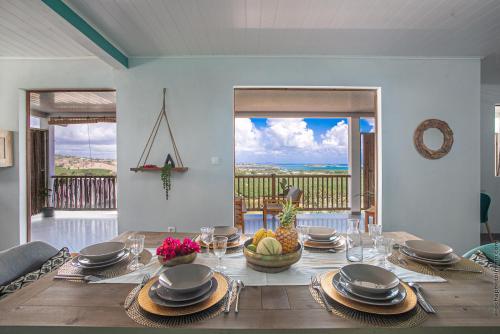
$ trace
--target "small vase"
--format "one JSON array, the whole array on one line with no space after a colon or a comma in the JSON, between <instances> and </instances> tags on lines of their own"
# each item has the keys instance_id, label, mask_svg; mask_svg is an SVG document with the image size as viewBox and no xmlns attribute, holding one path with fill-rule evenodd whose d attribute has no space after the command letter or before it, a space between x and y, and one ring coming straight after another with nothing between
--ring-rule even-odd
<instances>
[{"instance_id":1,"label":"small vase","mask_svg":"<svg viewBox=\"0 0 500 334\"><path fill-rule=\"evenodd\" d=\"M196 259L197 254L198 253L194 252L183 256L178 256L172 259L165 261L162 256L158 256L158 259L161 264L167 266L167 267L171 267L182 264L186 264L191 263Z\"/></svg>"}]
</instances>

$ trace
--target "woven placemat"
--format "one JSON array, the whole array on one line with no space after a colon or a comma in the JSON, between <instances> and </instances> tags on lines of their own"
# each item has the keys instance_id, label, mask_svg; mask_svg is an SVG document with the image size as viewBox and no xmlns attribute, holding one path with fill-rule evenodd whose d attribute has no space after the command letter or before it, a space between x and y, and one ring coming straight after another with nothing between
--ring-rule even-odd
<instances>
[{"instance_id":1,"label":"woven placemat","mask_svg":"<svg viewBox=\"0 0 500 334\"><path fill-rule=\"evenodd\" d=\"M413 310L399 315L380 315L363 312L352 309L333 300L329 299L329 302L333 309L332 313L345 319L357 321L365 325L376 327L403 328L415 327L421 324L427 320L429 316L418 304ZM309 290L314 300L326 309L326 308L318 292L309 284ZM321 275L318 275L318 280L321 281Z\"/></svg>"},{"instance_id":2,"label":"woven placemat","mask_svg":"<svg viewBox=\"0 0 500 334\"><path fill-rule=\"evenodd\" d=\"M128 259L112 266L106 268L94 269L88 269L78 268L72 265L70 261L66 262L58 271L58 275L70 275L74 274L83 275L99 275L105 278L112 278L120 276L127 274L132 271L128 269L128 265L132 260L132 254ZM144 250L139 257L139 262L145 265L151 261L152 255L148 250Z\"/></svg>"},{"instance_id":3,"label":"woven placemat","mask_svg":"<svg viewBox=\"0 0 500 334\"><path fill-rule=\"evenodd\" d=\"M234 284L232 296L230 300L228 300L229 293L218 303L203 311L188 315L167 317L155 315L142 310L137 301L137 299L135 299L131 306L126 310L126 314L134 321L141 325L154 328L166 328L184 326L196 322L213 318L223 313L224 309L228 302L231 304L236 300L236 284ZM125 305L133 298L140 287L135 287L126 298ZM221 274L226 280L229 286L231 286L231 280L228 276Z\"/></svg>"},{"instance_id":4,"label":"woven placemat","mask_svg":"<svg viewBox=\"0 0 500 334\"><path fill-rule=\"evenodd\" d=\"M387 259L392 263L405 269L424 274L435 276L439 276L445 279L452 279L473 280L481 277L486 274L483 267L476 263L467 259L463 258L456 264L446 267L432 266L416 262L402 255L398 250L394 250L392 255ZM445 268L469 270L477 271L481 271L481 273L477 273L469 271L464 271L450 270Z\"/></svg>"}]
</instances>

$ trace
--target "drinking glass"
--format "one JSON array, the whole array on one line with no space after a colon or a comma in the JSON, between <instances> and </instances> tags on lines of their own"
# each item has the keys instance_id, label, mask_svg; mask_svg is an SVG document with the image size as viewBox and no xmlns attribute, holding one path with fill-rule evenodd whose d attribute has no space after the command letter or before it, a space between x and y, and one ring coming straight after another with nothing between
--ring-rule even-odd
<instances>
[{"instance_id":1,"label":"drinking glass","mask_svg":"<svg viewBox=\"0 0 500 334\"><path fill-rule=\"evenodd\" d=\"M382 236L382 225L374 224L369 224L368 227L369 235L373 242L373 249L376 250L377 248L377 242L378 238Z\"/></svg>"},{"instance_id":2,"label":"drinking glass","mask_svg":"<svg viewBox=\"0 0 500 334\"><path fill-rule=\"evenodd\" d=\"M133 259L131 263L129 264L128 269L132 271L134 271L144 266L145 265L141 263L140 264L138 260L140 255L144 249L144 241L145 237L144 235L136 234L138 235L133 235L128 238L127 243L128 241L128 246L132 255L133 255Z\"/></svg>"},{"instance_id":3,"label":"drinking glass","mask_svg":"<svg viewBox=\"0 0 500 334\"><path fill-rule=\"evenodd\" d=\"M218 259L218 263L216 267L216 271L222 272L226 269L222 264L222 258L225 254L227 249L227 244L228 238L224 236L215 236L213 239L213 251L215 255L216 255Z\"/></svg>"},{"instance_id":4,"label":"drinking glass","mask_svg":"<svg viewBox=\"0 0 500 334\"><path fill-rule=\"evenodd\" d=\"M394 239L390 238L383 238L382 242L384 250L384 260L383 264L385 269L390 270L392 269L392 267L388 258L392 255L394 243Z\"/></svg>"},{"instance_id":5,"label":"drinking glass","mask_svg":"<svg viewBox=\"0 0 500 334\"><path fill-rule=\"evenodd\" d=\"M358 219L348 219L347 222L346 247L346 259L350 262L363 262L363 246L362 235L359 226L360 223Z\"/></svg>"},{"instance_id":6,"label":"drinking glass","mask_svg":"<svg viewBox=\"0 0 500 334\"><path fill-rule=\"evenodd\" d=\"M300 242L301 240L302 245L304 245L304 243L308 238L309 232L309 228L308 226L300 225L295 229L297 229L299 237Z\"/></svg>"},{"instance_id":7,"label":"drinking glass","mask_svg":"<svg viewBox=\"0 0 500 334\"><path fill-rule=\"evenodd\" d=\"M210 244L212 243L214 236L214 228L212 227L203 227L199 230L201 230L201 240L206 246L206 250L207 248L206 254L209 255L210 251Z\"/></svg>"}]
</instances>

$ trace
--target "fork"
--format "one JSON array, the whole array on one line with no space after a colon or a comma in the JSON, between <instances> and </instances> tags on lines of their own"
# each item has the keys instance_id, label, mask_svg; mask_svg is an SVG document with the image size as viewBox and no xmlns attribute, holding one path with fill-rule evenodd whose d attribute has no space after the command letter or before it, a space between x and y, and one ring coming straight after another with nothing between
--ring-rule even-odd
<instances>
[{"instance_id":1,"label":"fork","mask_svg":"<svg viewBox=\"0 0 500 334\"><path fill-rule=\"evenodd\" d=\"M140 284L137 285L138 288L129 302L124 305L125 310L128 310L131 306L139 294L139 293L141 289L149 280L151 276L149 275L151 274L145 274Z\"/></svg>"},{"instance_id":2,"label":"fork","mask_svg":"<svg viewBox=\"0 0 500 334\"><path fill-rule=\"evenodd\" d=\"M463 268L459 268L445 267L441 268L430 265L429 264L430 268L431 268L436 271L458 271L465 272L478 273L482 273L482 271L478 270Z\"/></svg>"},{"instance_id":3,"label":"fork","mask_svg":"<svg viewBox=\"0 0 500 334\"><path fill-rule=\"evenodd\" d=\"M332 306L331 305L328 301L326 296L321 286L321 285L316 276L311 276L311 285L318 293L322 299L323 302L328 312L332 312L333 310Z\"/></svg>"},{"instance_id":4,"label":"fork","mask_svg":"<svg viewBox=\"0 0 500 334\"><path fill-rule=\"evenodd\" d=\"M105 278L104 277L97 275L56 275L55 274L54 279L61 280L74 280L90 282L96 282L101 280Z\"/></svg>"}]
</instances>

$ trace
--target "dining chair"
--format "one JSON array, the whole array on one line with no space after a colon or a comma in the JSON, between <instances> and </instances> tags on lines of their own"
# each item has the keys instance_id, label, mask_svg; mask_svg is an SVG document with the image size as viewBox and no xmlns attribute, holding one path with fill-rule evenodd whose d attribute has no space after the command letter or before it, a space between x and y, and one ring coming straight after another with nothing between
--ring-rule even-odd
<instances>
[{"instance_id":1,"label":"dining chair","mask_svg":"<svg viewBox=\"0 0 500 334\"><path fill-rule=\"evenodd\" d=\"M244 216L247 211L245 201L243 197L239 196L235 196L234 201L234 225L239 229L240 229L243 234L245 233L245 225Z\"/></svg>"},{"instance_id":2,"label":"dining chair","mask_svg":"<svg viewBox=\"0 0 500 334\"><path fill-rule=\"evenodd\" d=\"M490 228L488 224L488 213L491 203L491 197L487 194L483 192L481 192L480 197L480 223L485 225L487 232L489 236L490 242L494 241Z\"/></svg>"},{"instance_id":3,"label":"dining chair","mask_svg":"<svg viewBox=\"0 0 500 334\"><path fill-rule=\"evenodd\" d=\"M13 247L9 249L0 252L0 286L6 285L20 277L41 267L44 263L57 254L60 251L48 244L40 241L34 241L22 245Z\"/></svg>"},{"instance_id":4,"label":"dining chair","mask_svg":"<svg viewBox=\"0 0 500 334\"><path fill-rule=\"evenodd\" d=\"M470 259L477 251L481 251L490 261L497 264L498 265L500 265L500 251L499 246L494 243L489 243L491 244L487 244L476 247L470 250L463 255L464 258Z\"/></svg>"},{"instance_id":5,"label":"dining chair","mask_svg":"<svg viewBox=\"0 0 500 334\"><path fill-rule=\"evenodd\" d=\"M264 199L262 207L263 213L263 227L267 229L267 215L271 214L273 218L281 212L283 208L283 200L291 200L294 205L298 207L300 203L303 193L303 191L296 187L290 187L290 188L284 198L278 199Z\"/></svg>"}]
</instances>

